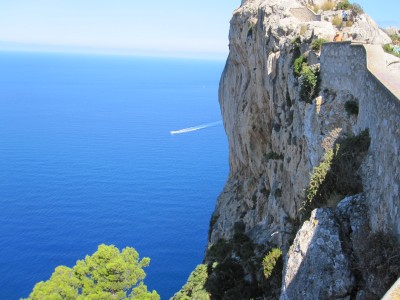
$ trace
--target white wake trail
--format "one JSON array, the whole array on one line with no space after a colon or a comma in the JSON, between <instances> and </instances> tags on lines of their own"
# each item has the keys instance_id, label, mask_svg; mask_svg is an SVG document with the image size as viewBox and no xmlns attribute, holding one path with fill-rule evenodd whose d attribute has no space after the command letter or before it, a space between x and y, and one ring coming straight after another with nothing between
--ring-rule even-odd
<instances>
[{"instance_id":1,"label":"white wake trail","mask_svg":"<svg viewBox=\"0 0 400 300\"><path fill-rule=\"evenodd\" d=\"M215 121L217 122L213 122L196 126L186 128L174 131L170 131L171 135L178 134L186 133L203 129L211 127L214 127L222 124L222 121Z\"/></svg>"}]
</instances>

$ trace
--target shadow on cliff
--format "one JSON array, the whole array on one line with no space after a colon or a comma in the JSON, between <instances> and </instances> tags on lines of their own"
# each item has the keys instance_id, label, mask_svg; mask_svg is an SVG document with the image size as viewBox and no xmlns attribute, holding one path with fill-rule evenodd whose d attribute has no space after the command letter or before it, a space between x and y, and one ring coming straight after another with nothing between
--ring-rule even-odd
<instances>
[{"instance_id":1,"label":"shadow on cliff","mask_svg":"<svg viewBox=\"0 0 400 300\"><path fill-rule=\"evenodd\" d=\"M205 261L207 265L208 276L204 287L211 296L211 299L226 299L239 300L237 299L277 299L279 295L282 277L282 269L283 265L281 257L278 261L270 280L265 280L262 269L262 261L267 251L265 245L255 245L245 233L245 225L241 222L237 222L234 227L234 234L232 240L228 240L221 239L208 250ZM265 295L270 296L266 298Z\"/></svg>"}]
</instances>

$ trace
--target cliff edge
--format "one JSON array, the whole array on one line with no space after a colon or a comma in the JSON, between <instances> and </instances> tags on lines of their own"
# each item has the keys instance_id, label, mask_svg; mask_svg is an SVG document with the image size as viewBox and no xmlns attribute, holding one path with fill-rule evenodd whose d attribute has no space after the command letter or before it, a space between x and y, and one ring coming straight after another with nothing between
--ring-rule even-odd
<instances>
[{"instance_id":1,"label":"cliff edge","mask_svg":"<svg viewBox=\"0 0 400 300\"><path fill-rule=\"evenodd\" d=\"M390 38L357 6L343 6L342 2L329 2L332 7L324 7L325 2L308 0L247 0L234 12L229 35L230 53L220 81L219 98L224 125L229 142L230 172L226 185L217 202L210 224L208 248L201 275L193 273L194 278L202 277L201 295L213 299L379 299L400 275L399 241L400 237L400 167L400 131L398 124L400 117L400 82L399 59L384 52L381 46L390 42ZM207 299L194 297L193 289L188 288L176 295L175 300L185 295L193 299Z\"/></svg>"}]
</instances>

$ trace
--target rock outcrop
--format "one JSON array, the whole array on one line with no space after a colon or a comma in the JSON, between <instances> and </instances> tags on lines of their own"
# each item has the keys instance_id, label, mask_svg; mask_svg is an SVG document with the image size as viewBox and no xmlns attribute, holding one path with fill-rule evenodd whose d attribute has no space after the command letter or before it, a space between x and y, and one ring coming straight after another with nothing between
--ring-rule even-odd
<instances>
[{"instance_id":1,"label":"rock outcrop","mask_svg":"<svg viewBox=\"0 0 400 300\"><path fill-rule=\"evenodd\" d=\"M223 191L219 197L210 224L208 249L205 262L209 264L208 273L213 282L207 284L220 293L215 299L228 299L235 293L237 299L246 299L247 295L269 299L298 299L367 299L381 297L400 271L400 262L391 257L392 268L388 276L371 271L365 275L365 270L373 266L379 269L385 266L379 254L376 263L368 266L362 263L368 243L380 241L389 249L395 249L400 236L399 158L398 154L400 134L397 124L400 119L400 110L397 75L387 65L396 58L386 56L380 46L354 46L349 42L324 44L321 52L319 44L324 41L331 41L338 31L343 31L349 39L383 45L389 38L368 16L359 13L349 28L338 28L323 16L318 19L304 10L315 2L308 0L244 0L233 16L229 35L230 53L220 81L219 98L224 125L229 143L230 173ZM255 263L272 248L280 248L283 253L283 267L267 280L262 275L262 266ZM218 286L218 272L225 271L234 268L232 283L237 279L237 274L243 274L244 289L257 289L254 293L238 294L238 289ZM369 53L379 53L381 65L368 61ZM246 244L246 251L239 250L240 241ZM279 280L282 273L282 285L277 287Z\"/></svg>"}]
</instances>

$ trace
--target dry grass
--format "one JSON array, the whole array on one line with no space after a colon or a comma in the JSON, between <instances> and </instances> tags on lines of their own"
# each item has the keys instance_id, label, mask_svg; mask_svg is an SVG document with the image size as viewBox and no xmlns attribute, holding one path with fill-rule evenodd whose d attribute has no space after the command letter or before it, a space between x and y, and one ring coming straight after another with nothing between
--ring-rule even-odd
<instances>
[{"instance_id":1,"label":"dry grass","mask_svg":"<svg viewBox=\"0 0 400 300\"><path fill-rule=\"evenodd\" d=\"M342 24L342 18L338 16L335 16L332 20L332 25L337 26L341 26Z\"/></svg>"},{"instance_id":2,"label":"dry grass","mask_svg":"<svg viewBox=\"0 0 400 300\"><path fill-rule=\"evenodd\" d=\"M322 5L321 8L323 11L327 11L332 10L334 9L335 5L333 2L329 1L325 1Z\"/></svg>"},{"instance_id":3,"label":"dry grass","mask_svg":"<svg viewBox=\"0 0 400 300\"><path fill-rule=\"evenodd\" d=\"M308 28L307 25L301 25L300 31L300 35L304 35L306 32Z\"/></svg>"}]
</instances>

